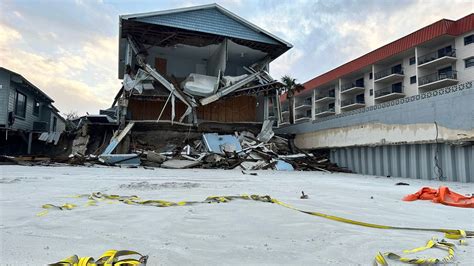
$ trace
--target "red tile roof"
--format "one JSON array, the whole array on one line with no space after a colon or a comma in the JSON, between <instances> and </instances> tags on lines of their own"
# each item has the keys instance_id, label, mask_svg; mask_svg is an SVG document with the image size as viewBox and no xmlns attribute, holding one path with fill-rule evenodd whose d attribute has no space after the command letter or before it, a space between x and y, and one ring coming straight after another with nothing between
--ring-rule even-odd
<instances>
[{"instance_id":1,"label":"red tile roof","mask_svg":"<svg viewBox=\"0 0 474 266\"><path fill-rule=\"evenodd\" d=\"M465 33L474 30L474 13L470 14L456 21L445 19L443 19L416 31L408 35L390 43L353 60L336 68L314 78L304 83L305 89L297 94L310 90L334 80L340 77L353 72L387 58L410 49L438 37L445 35L457 36ZM286 95L282 95L280 99L285 101Z\"/></svg>"}]
</instances>

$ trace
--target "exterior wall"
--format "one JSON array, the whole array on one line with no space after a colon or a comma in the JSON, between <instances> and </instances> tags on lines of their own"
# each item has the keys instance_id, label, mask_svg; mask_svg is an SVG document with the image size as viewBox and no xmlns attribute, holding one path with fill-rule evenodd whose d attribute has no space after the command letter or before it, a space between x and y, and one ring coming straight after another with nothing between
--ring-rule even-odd
<instances>
[{"instance_id":1,"label":"exterior wall","mask_svg":"<svg viewBox=\"0 0 474 266\"><path fill-rule=\"evenodd\" d=\"M26 96L26 112L24 118L16 116L15 121L11 128L17 130L24 130L29 131L33 130L33 122L47 122L48 124L46 128L49 128L50 115L51 111L49 107L49 103L39 99L33 94L28 90L21 88L17 85L10 81L10 88L8 94L9 94L8 101L8 107L7 112L14 112L15 108L16 98L16 92L18 91L22 93ZM41 103L40 110L38 116L34 115L33 112L34 100L36 99ZM21 77L11 75L11 79L16 81L20 81Z\"/></svg>"},{"instance_id":2,"label":"exterior wall","mask_svg":"<svg viewBox=\"0 0 474 266\"><path fill-rule=\"evenodd\" d=\"M474 94L473 81L425 93L339 114L335 116L330 116L308 123L303 123L275 129L277 134L296 134L295 143L299 148L307 149L330 148L360 145L384 145L390 143L413 143L434 142L436 134L434 120L439 124L440 138L446 141L458 141L464 139L474 139Z\"/></svg>"},{"instance_id":3,"label":"exterior wall","mask_svg":"<svg viewBox=\"0 0 474 266\"><path fill-rule=\"evenodd\" d=\"M374 91L374 80L372 76L372 79L369 78L370 74L370 72L366 72L365 74L364 72L364 83L365 89L364 96L366 105L369 106L374 105L374 95L373 97ZM372 95L370 95L371 89L372 91Z\"/></svg>"},{"instance_id":4,"label":"exterior wall","mask_svg":"<svg viewBox=\"0 0 474 266\"><path fill-rule=\"evenodd\" d=\"M48 131L53 132L61 132L65 131L66 127L66 123L65 121L60 115L53 112L51 112L51 118L49 123L50 127L49 126L50 130ZM55 117L57 119L56 128L57 129L53 130L53 121Z\"/></svg>"},{"instance_id":5,"label":"exterior wall","mask_svg":"<svg viewBox=\"0 0 474 266\"><path fill-rule=\"evenodd\" d=\"M405 144L403 145L389 145L373 147L356 147L331 149L330 156L330 160L342 167L346 167L356 173L362 174L382 176L403 177L407 178L431 180L436 179L438 175L435 169L435 157L437 154L438 160L438 164L443 172L443 177L448 181L455 181L467 183L474 182L474 145L468 145L428 144L415 144L409 145Z\"/></svg>"},{"instance_id":6,"label":"exterior wall","mask_svg":"<svg viewBox=\"0 0 474 266\"><path fill-rule=\"evenodd\" d=\"M402 66L404 70L404 75L403 85L404 87L403 92L404 92L406 96L410 96L417 95L418 93L418 85L417 80L415 83L411 84L409 79L413 76L417 76L417 65L416 60L415 58L415 64L410 65L410 59L411 57L415 57L416 59L415 52L414 54L413 52L412 56L407 57L404 58Z\"/></svg>"},{"instance_id":7,"label":"exterior wall","mask_svg":"<svg viewBox=\"0 0 474 266\"><path fill-rule=\"evenodd\" d=\"M0 127L3 126L7 126L8 120L8 105L10 86L10 74L6 71L4 71L0 69Z\"/></svg>"},{"instance_id":8,"label":"exterior wall","mask_svg":"<svg viewBox=\"0 0 474 266\"><path fill-rule=\"evenodd\" d=\"M455 43L456 51L456 55L458 59L456 63L456 68L458 71L458 81L463 82L470 80L474 77L474 67L466 68L465 67L464 59L474 56L474 43L469 44L464 46L464 37L469 35L474 34L474 31L469 32L456 38Z\"/></svg>"}]
</instances>

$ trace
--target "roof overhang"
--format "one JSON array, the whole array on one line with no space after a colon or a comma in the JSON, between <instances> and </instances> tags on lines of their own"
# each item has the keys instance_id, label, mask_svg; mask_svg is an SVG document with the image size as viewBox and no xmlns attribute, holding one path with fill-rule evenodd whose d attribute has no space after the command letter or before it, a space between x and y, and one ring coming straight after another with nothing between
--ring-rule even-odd
<instances>
[{"instance_id":1,"label":"roof overhang","mask_svg":"<svg viewBox=\"0 0 474 266\"><path fill-rule=\"evenodd\" d=\"M136 40L141 43L152 46L170 47L179 44L183 44L201 47L220 43L227 38L240 45L243 45L267 53L270 57L272 61L293 47L292 45L285 41L251 23L216 4L207 5L153 12L125 15L120 16L119 23L119 57L124 54L125 48L125 38L129 35L133 35ZM219 34L213 33L200 29L199 25L195 27L174 27L168 24L164 25L157 23L146 22L142 19L162 15L168 15L191 11L215 8L222 13L260 35L265 40L272 40L267 42L263 41L256 41L233 35Z\"/></svg>"}]
</instances>

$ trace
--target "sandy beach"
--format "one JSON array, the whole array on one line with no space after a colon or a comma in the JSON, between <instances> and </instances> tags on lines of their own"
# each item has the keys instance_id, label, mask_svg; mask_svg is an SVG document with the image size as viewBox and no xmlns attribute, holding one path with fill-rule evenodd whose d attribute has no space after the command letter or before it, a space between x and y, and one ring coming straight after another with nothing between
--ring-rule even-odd
<instances>
[{"instance_id":1,"label":"sandy beach","mask_svg":"<svg viewBox=\"0 0 474 266\"><path fill-rule=\"evenodd\" d=\"M106 249L130 249L149 256L148 265L335 265L370 265L376 253L390 251L399 253L403 250L422 246L432 237L444 238L442 233L375 229L341 223L305 214L273 204L251 201L238 200L221 204L207 204L162 208L101 202L96 206L84 206L88 199L67 196L97 192L124 195L136 195L144 199L157 199L173 201L202 200L211 195L231 195L252 194L269 195L303 210L316 211L362 221L397 226L444 228L474 230L474 210L446 206L426 201L404 202L401 198L426 186L437 187L443 184L462 194L474 192L474 184L469 184L368 176L341 173L256 171L257 176L245 175L238 171L193 169L181 170L153 169L127 169L103 167L76 167L64 166L52 167L0 166L0 229L1 265L42 265L55 262L72 255L99 257ZM454 263L458 265L474 265L474 243L468 239L470 246L457 246ZM80 206L71 210L51 210L46 216L38 217L42 204L57 204L72 203ZM419 254L445 257L445 250L431 249ZM407 182L410 186L395 186L396 182ZM309 195L309 199L300 199L301 191ZM399 265L391 261L391 265Z\"/></svg>"}]
</instances>

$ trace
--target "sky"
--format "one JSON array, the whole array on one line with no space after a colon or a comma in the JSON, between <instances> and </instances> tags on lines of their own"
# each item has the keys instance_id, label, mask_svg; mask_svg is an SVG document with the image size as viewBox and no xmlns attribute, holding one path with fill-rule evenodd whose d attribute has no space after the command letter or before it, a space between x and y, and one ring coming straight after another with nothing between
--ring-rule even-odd
<instances>
[{"instance_id":1,"label":"sky","mask_svg":"<svg viewBox=\"0 0 474 266\"><path fill-rule=\"evenodd\" d=\"M87 112L92 114L110 106L116 93L121 87L121 82L118 78L118 23L119 15L170 9L212 3L212 1L190 0L119 0L115 1L99 0L0 0L0 66L21 74L55 100L54 105L63 113L76 112L81 115ZM268 31L293 44L293 48L270 64L271 75L275 78L288 74L302 83L375 49L443 18L458 19L474 12L474 0L365 0L359 1L341 0L215 0L218 4Z\"/></svg>"}]
</instances>

